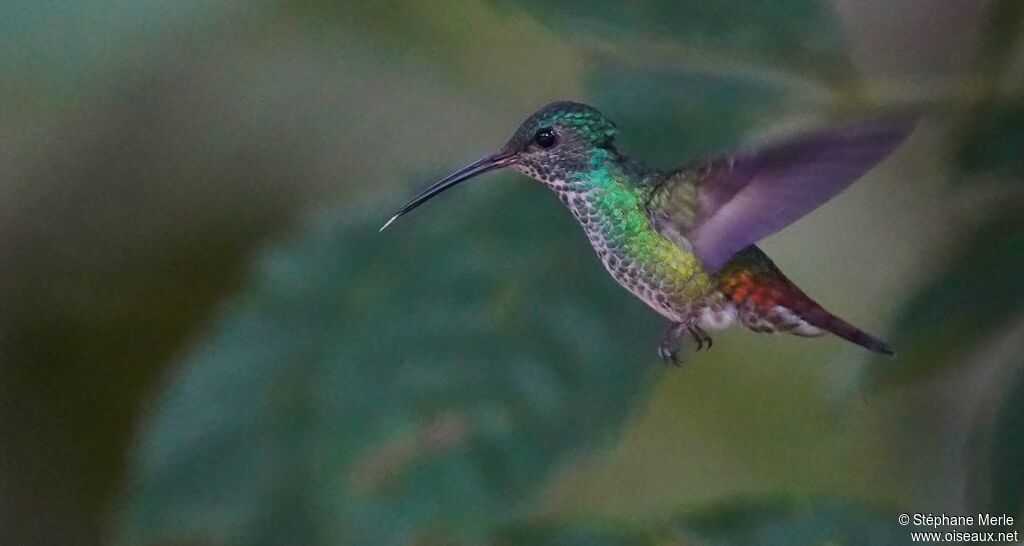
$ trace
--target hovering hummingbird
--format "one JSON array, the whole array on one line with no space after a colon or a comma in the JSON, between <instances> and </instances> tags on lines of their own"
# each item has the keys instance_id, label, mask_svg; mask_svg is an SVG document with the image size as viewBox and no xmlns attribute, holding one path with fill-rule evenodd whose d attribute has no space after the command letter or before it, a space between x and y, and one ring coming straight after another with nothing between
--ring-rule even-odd
<instances>
[{"instance_id":1,"label":"hovering hummingbird","mask_svg":"<svg viewBox=\"0 0 1024 546\"><path fill-rule=\"evenodd\" d=\"M832 314L800 290L755 243L793 223L845 189L899 146L914 129L913 118L895 117L845 125L803 134L758 148L699 161L671 171L655 170L615 149L616 126L592 106L571 102L554 102L531 115L500 150L461 169L424 190L389 219L381 231L404 214L450 188L483 173L510 167L548 186L578 220L608 272L617 282L671 322L659 346L659 356L676 365L684 336L691 336L698 350L713 343L707 331L721 329L737 321L755 332L783 332L800 336L817 336L829 332L877 353L894 354L887 344Z\"/></svg>"}]
</instances>

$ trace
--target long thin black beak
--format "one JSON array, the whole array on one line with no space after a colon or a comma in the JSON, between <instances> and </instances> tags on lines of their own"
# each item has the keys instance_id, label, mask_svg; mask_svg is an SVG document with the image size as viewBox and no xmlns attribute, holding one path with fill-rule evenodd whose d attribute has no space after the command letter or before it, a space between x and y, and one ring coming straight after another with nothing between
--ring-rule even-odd
<instances>
[{"instance_id":1,"label":"long thin black beak","mask_svg":"<svg viewBox=\"0 0 1024 546\"><path fill-rule=\"evenodd\" d=\"M401 216L448 189L485 172L506 167L514 161L515 154L504 150L483 158L455 172L427 188L399 210L378 231L382 231L385 229Z\"/></svg>"}]
</instances>

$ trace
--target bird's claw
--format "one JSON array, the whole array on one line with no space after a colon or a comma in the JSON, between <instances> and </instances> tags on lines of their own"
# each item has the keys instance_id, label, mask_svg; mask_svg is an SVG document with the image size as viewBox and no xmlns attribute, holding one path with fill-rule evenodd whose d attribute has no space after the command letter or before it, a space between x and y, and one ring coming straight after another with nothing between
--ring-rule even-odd
<instances>
[{"instance_id":1,"label":"bird's claw","mask_svg":"<svg viewBox=\"0 0 1024 546\"><path fill-rule=\"evenodd\" d=\"M687 327L681 323L674 323L667 328L658 349L659 355L665 364L680 367L682 362L679 356L681 345L680 340Z\"/></svg>"},{"instance_id":2,"label":"bird's claw","mask_svg":"<svg viewBox=\"0 0 1024 546\"><path fill-rule=\"evenodd\" d=\"M670 365L676 367L681 367L681 361L678 357L679 351L678 347L675 348L666 346L664 343L659 346L658 353L660 357L666 365Z\"/></svg>"},{"instance_id":3,"label":"bird's claw","mask_svg":"<svg viewBox=\"0 0 1024 546\"><path fill-rule=\"evenodd\" d=\"M696 350L699 351L703 349L710 349L713 344L713 340L707 333L707 332L698 326L691 326L687 328L688 331L695 341L697 345Z\"/></svg>"},{"instance_id":4,"label":"bird's claw","mask_svg":"<svg viewBox=\"0 0 1024 546\"><path fill-rule=\"evenodd\" d=\"M692 325L686 325L682 323L676 323L669 326L659 346L658 351L659 356L667 365L671 365L677 367L681 366L682 361L679 357L681 346L680 340L684 333L689 333L696 343L696 350L710 349L713 344L713 340L703 329L698 326Z\"/></svg>"}]
</instances>

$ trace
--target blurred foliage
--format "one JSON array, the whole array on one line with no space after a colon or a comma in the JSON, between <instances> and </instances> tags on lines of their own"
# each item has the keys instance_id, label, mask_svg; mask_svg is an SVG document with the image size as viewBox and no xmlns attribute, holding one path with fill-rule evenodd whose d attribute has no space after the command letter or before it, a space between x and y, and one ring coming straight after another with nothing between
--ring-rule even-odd
<instances>
[{"instance_id":1,"label":"blurred foliage","mask_svg":"<svg viewBox=\"0 0 1024 546\"><path fill-rule=\"evenodd\" d=\"M989 341L1008 335L1017 339L1024 314L1024 300L1019 289L1024 281L1024 196L1018 189L1024 177L1024 97L1005 93L1000 85L1008 78L1016 43L1020 43L1024 24L1024 4L1011 1L996 1L991 6L976 61L981 94L964 106L959 130L953 132L952 179L955 183L948 198L960 199L980 185L995 185L998 202L984 219L974 221L951 246L942 264L934 268L934 274L905 304L894 325L895 343L901 353L896 366L874 366L869 373L870 385L877 386L931 378L957 365L964 365L989 347ZM1016 340L1009 349L1009 365L1018 375L1006 390L990 394L998 408L993 423L978 422L974 434L988 433L978 448L981 468L979 483L972 486L983 494L974 502L990 513L1024 517L1024 481L1020 470L1024 457L1024 390L1020 377L1022 343Z\"/></svg>"},{"instance_id":2,"label":"blurred foliage","mask_svg":"<svg viewBox=\"0 0 1024 546\"><path fill-rule=\"evenodd\" d=\"M746 2L458 0L449 3L276 0L256 6L232 2L68 2L67 6L18 0L0 9L0 58L12 76L1 82L0 160L13 181L0 204L0 284L6 315L0 326L0 422L11 453L0 460L0 543L96 543L108 523L110 540L125 545L204 544L523 544L581 546L896 544L906 539L894 516L906 511L1023 513L1024 404L1019 340L1000 353L996 341L1019 333L1024 314L1023 100L1009 83L1021 56L1021 1L988 2L979 35L961 40L976 58L923 85L874 92L871 58L856 58L848 44L878 39L894 57L942 32L974 7L795 0ZM410 193L438 174L433 167L470 161L478 137L513 128L522 105L558 97L593 102L619 124L626 150L665 168L734 146L788 124L810 124L884 108L925 109L924 136L946 135L933 183L917 184L918 171L898 163L884 183L894 202L860 207L866 222L943 202L941 230L902 267L922 269L917 286L900 286L892 336L900 358L858 366L823 341L743 339L735 353L725 342L665 382L654 351L662 326L657 316L613 284L557 201L508 178L455 192L378 235L402 180ZM643 431L661 441L604 489L588 489L606 468L594 460ZM842 389L861 371L873 388L854 393L868 403L839 416L829 392L801 407L802 394ZM858 37L849 6L894 19L909 11L914 25ZM295 212L326 200L334 204L245 260L270 232L280 234ZM645 500L647 493L686 489L685 471L722 487ZM953 423L964 407L995 405L991 422ZM819 473L775 467L781 453L800 452ZM1011 382L978 383L977 377L1000 365L1015 373ZM969 476L959 451L978 448L984 471ZM872 256L839 265L851 271L885 266ZM568 503L562 490L567 473L585 483ZM644 430L629 419L654 410L661 420ZM840 475L816 487L804 484L852 460ZM891 222L858 237L891 238ZM994 207L974 206L975 192L990 192ZM946 192L930 201L913 193L924 186ZM138 438L129 458L124 445L132 427ZM935 377L953 377L954 387L934 387ZM961 489L983 489L983 499L968 499ZM642 507L615 514L615 502ZM977 446L960 440L985 431ZM710 388L709 377L733 388Z\"/></svg>"},{"instance_id":3,"label":"blurred foliage","mask_svg":"<svg viewBox=\"0 0 1024 546\"><path fill-rule=\"evenodd\" d=\"M740 502L725 506L710 506L705 512L683 519L683 532L697 538L696 544L711 546L778 546L793 545L826 546L884 545L905 542L907 534L892 524L892 515L883 513L874 514L851 505L826 499L811 499L806 501L774 501Z\"/></svg>"},{"instance_id":4,"label":"blurred foliage","mask_svg":"<svg viewBox=\"0 0 1024 546\"><path fill-rule=\"evenodd\" d=\"M985 31L980 38L981 44L978 60L980 75L988 77L994 84L1006 74L1008 63L1012 61L1014 54L1017 50L1016 46L1022 35L1021 31L1024 24L1024 4L1016 0L994 0L989 7Z\"/></svg>"},{"instance_id":5,"label":"blurred foliage","mask_svg":"<svg viewBox=\"0 0 1024 546\"><path fill-rule=\"evenodd\" d=\"M780 499L744 500L713 504L693 513L683 514L641 529L603 524L541 524L502 532L494 542L495 546L516 545L579 546L846 546L898 544L905 541L906 534L881 513L873 513L855 505L828 499L817 498L801 501Z\"/></svg>"},{"instance_id":6,"label":"blurred foliage","mask_svg":"<svg viewBox=\"0 0 1024 546\"><path fill-rule=\"evenodd\" d=\"M184 371L149 424L124 543L145 543L198 536L239 544L396 543L434 532L473 543L491 527L516 516L557 464L616 431L652 371L651 343L656 321L639 306L614 313L618 293L588 256L564 252L580 240L555 203L541 209L522 187L501 194L502 210L489 210L496 196L453 203L466 212L455 217L410 218L384 236L376 232L382 214L367 221L348 218L317 224L262 260L255 282L225 313L211 335L184 364ZM513 241L508 225L519 226Z\"/></svg>"},{"instance_id":7,"label":"blurred foliage","mask_svg":"<svg viewBox=\"0 0 1024 546\"><path fill-rule=\"evenodd\" d=\"M533 502L557 469L616 435L630 411L649 391L657 319L635 302L627 303L580 243L582 238L552 199L543 204L523 189L480 190L448 199L455 216L426 208L382 236L374 229L387 210L371 217L347 210L303 228L260 258L253 278L181 364L182 369L145 425L118 539L125 545L199 540L222 544L478 544L890 544L904 535L889 513L877 518L841 501L722 503L668 522L649 521L642 528L597 521L591 526L536 518ZM734 145L757 128L785 116L829 116L837 111L862 109L863 99L849 101L852 67L841 49L833 16L818 2L690 4L684 7L672 2L547 4L499 1L511 14L514 6L593 51L584 67L584 84L609 115L637 138L627 143L657 161L684 161ZM913 356L876 374L903 377L934 370L981 343L993 322L1008 320L1019 313L1024 228L1014 214L999 215L958 246L947 267L909 303L896 325L898 347ZM1016 172L1017 119L997 111L973 125L970 140L956 160L965 171ZM380 11L366 7L355 11L360 20L435 43L436 27L418 33L408 5L400 2ZM1009 444L996 443L994 472L1007 466ZM993 490L1001 506L1013 506L1012 486ZM1000 426L1016 428L1014 398ZM659 52L639 63L629 53L646 48Z\"/></svg>"},{"instance_id":8,"label":"blurred foliage","mask_svg":"<svg viewBox=\"0 0 1024 546\"><path fill-rule=\"evenodd\" d=\"M843 53L836 21L826 4L814 0L754 1L732 0L681 3L669 0L646 0L631 2L597 2L574 0L554 4L536 0L492 0L497 6L520 7L559 33L578 40L593 41L621 40L633 44L637 42L667 42L683 48L676 52L677 58L704 60L719 67L747 62L747 71L757 67L780 67L811 73L822 79L846 77L850 59Z\"/></svg>"},{"instance_id":9,"label":"blurred foliage","mask_svg":"<svg viewBox=\"0 0 1024 546\"><path fill-rule=\"evenodd\" d=\"M1024 459L1024 372L1018 371L998 411L991 437L988 483L991 501L985 508L996 514L1024 514L1024 465L1021 464Z\"/></svg>"},{"instance_id":10,"label":"blurred foliage","mask_svg":"<svg viewBox=\"0 0 1024 546\"><path fill-rule=\"evenodd\" d=\"M955 133L952 179L959 183L949 199L955 199L981 177L1004 187L1001 201L989 217L977 223L952 246L951 254L944 265L936 268L937 273L905 306L895 325L897 345L905 355L896 366L878 366L873 370L875 382L930 374L961 361L963 356L977 350L991 336L1000 332L999 325L1008 324L1012 327L1024 314L1024 300L1018 288L1024 280L1024 196L1014 190L1024 178L1024 97L1003 96L997 86L1010 54L1005 51L1020 35L1024 14L1016 2L997 2L992 10L979 60L979 71L990 70L987 93L965 107L964 129Z\"/></svg>"},{"instance_id":11,"label":"blurred foliage","mask_svg":"<svg viewBox=\"0 0 1024 546\"><path fill-rule=\"evenodd\" d=\"M569 522L549 522L545 523L536 523L500 530L487 542L491 546L514 546L526 544L535 544L549 546L652 546L658 540L653 532L647 533L634 529L603 523Z\"/></svg>"},{"instance_id":12,"label":"blurred foliage","mask_svg":"<svg viewBox=\"0 0 1024 546\"><path fill-rule=\"evenodd\" d=\"M958 168L966 174L977 174L998 175L1003 181L1008 177L1015 182L1021 182L1012 178L1024 171L1024 100L1018 103L1007 104L981 112L972 121L971 129L962 139L963 145L956 158Z\"/></svg>"},{"instance_id":13,"label":"blurred foliage","mask_svg":"<svg viewBox=\"0 0 1024 546\"><path fill-rule=\"evenodd\" d=\"M894 341L902 354L896 366L877 365L874 369L876 382L882 382L923 373L934 373L945 365L957 364L963 356L978 350L983 341L996 332L993 327L1010 322L1024 310L1024 294L1019 288L1024 284L1024 210L1011 208L999 213L954 246L955 250L945 266L937 269L937 275L907 302L895 324L896 337Z\"/></svg>"},{"instance_id":14,"label":"blurred foliage","mask_svg":"<svg viewBox=\"0 0 1024 546\"><path fill-rule=\"evenodd\" d=\"M594 66L588 73L587 83L608 115L613 119L627 138L628 145L650 161L674 167L703 156L722 152L736 145L736 135L744 134L800 104L800 100L786 89L749 74L739 73L711 73L699 70L685 70L668 67L637 67L606 60ZM699 133L689 129L695 126L703 127ZM637 95L644 97L642 102L636 100Z\"/></svg>"}]
</instances>

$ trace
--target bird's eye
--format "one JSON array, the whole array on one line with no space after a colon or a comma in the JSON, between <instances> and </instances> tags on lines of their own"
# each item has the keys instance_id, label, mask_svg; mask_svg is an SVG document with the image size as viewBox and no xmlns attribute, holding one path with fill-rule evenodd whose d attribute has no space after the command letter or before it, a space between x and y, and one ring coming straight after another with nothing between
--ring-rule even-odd
<instances>
[{"instance_id":1,"label":"bird's eye","mask_svg":"<svg viewBox=\"0 0 1024 546\"><path fill-rule=\"evenodd\" d=\"M552 127L546 127L538 130L534 136L534 140L539 147L544 148L550 148L556 144L557 140L557 135Z\"/></svg>"}]
</instances>

